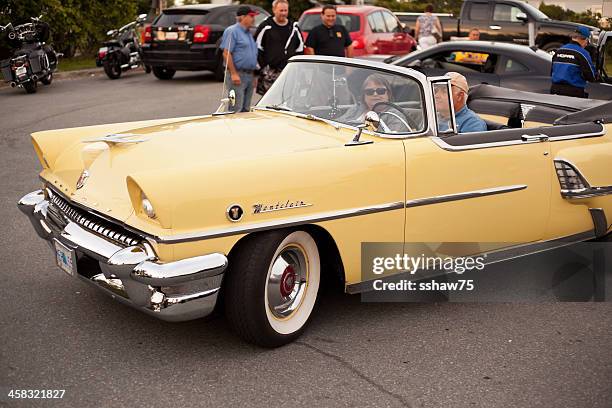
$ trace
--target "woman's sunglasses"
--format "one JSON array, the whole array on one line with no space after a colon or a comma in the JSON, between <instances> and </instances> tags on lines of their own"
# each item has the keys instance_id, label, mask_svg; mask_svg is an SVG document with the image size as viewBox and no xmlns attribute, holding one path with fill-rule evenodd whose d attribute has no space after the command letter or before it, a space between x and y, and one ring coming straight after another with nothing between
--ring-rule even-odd
<instances>
[{"instance_id":1,"label":"woman's sunglasses","mask_svg":"<svg viewBox=\"0 0 612 408\"><path fill-rule=\"evenodd\" d=\"M386 88L382 87L383 88L368 88L364 90L365 95L369 96L373 96L375 94L380 95L384 95L386 94L388 90Z\"/></svg>"}]
</instances>

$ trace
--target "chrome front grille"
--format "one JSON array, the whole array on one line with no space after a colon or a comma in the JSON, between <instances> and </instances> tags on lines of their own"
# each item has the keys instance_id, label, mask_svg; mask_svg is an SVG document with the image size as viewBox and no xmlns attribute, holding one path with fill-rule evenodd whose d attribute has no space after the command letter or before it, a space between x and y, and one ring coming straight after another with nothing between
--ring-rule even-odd
<instances>
[{"instance_id":1,"label":"chrome front grille","mask_svg":"<svg viewBox=\"0 0 612 408\"><path fill-rule=\"evenodd\" d=\"M142 241L139 237L120 226L105 220L103 218L74 206L64 199L58 194L47 188L50 203L53 208L59 210L66 218L99 235L114 242L115 243L122 246L130 246L137 245Z\"/></svg>"}]
</instances>

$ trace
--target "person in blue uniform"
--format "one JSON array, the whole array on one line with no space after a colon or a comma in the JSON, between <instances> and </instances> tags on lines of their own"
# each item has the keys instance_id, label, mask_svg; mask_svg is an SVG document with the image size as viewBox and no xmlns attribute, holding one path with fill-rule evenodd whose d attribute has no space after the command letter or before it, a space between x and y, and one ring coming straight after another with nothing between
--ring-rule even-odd
<instances>
[{"instance_id":1,"label":"person in blue uniform","mask_svg":"<svg viewBox=\"0 0 612 408\"><path fill-rule=\"evenodd\" d=\"M554 52L551 71L552 83L550 93L554 94L584 98L588 98L588 94L584 91L588 82L592 82L596 81L596 71L590 53L585 49L589 43L590 31L587 27L581 26L571 36L571 41Z\"/></svg>"}]
</instances>

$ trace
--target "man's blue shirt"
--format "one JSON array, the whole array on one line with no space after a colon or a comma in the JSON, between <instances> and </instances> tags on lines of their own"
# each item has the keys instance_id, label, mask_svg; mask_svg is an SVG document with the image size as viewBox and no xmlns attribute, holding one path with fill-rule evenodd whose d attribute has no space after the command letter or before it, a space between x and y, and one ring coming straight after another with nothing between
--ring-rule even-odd
<instances>
[{"instance_id":1,"label":"man's blue shirt","mask_svg":"<svg viewBox=\"0 0 612 408\"><path fill-rule=\"evenodd\" d=\"M255 70L257 67L257 61L258 49L253 37L251 34L249 29L245 29L240 23L233 24L235 25L230 26L224 31L220 48L226 49L231 53L234 66L239 70Z\"/></svg>"},{"instance_id":2,"label":"man's blue shirt","mask_svg":"<svg viewBox=\"0 0 612 408\"><path fill-rule=\"evenodd\" d=\"M594 79L595 75L595 68L589 52L575 42L570 42L557 50L553 58L552 69L552 77L551 79L553 84L565 84L580 88L585 88L588 80Z\"/></svg>"},{"instance_id":3,"label":"man's blue shirt","mask_svg":"<svg viewBox=\"0 0 612 408\"><path fill-rule=\"evenodd\" d=\"M486 123L474 112L465 105L464 107L457 112L455 116L458 132L459 133L466 133L473 132L486 131L487 129Z\"/></svg>"}]
</instances>

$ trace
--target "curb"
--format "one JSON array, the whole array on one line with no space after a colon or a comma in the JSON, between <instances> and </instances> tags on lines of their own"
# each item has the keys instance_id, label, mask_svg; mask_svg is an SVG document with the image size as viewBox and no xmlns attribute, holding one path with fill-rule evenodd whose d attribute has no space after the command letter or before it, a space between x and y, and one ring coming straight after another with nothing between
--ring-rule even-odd
<instances>
[{"instance_id":1,"label":"curb","mask_svg":"<svg viewBox=\"0 0 612 408\"><path fill-rule=\"evenodd\" d=\"M62 72L63 71L57 71L53 73L53 81L79 78L97 75L98 74L104 75L103 67L95 67L97 68L92 68L75 70ZM9 83L0 80L0 88L6 87L10 87ZM144 70L140 70L144 73Z\"/></svg>"}]
</instances>

